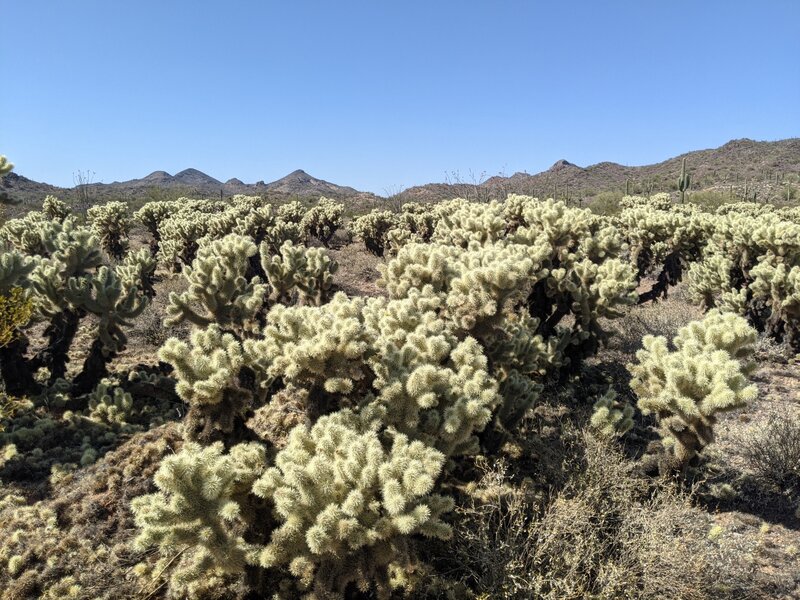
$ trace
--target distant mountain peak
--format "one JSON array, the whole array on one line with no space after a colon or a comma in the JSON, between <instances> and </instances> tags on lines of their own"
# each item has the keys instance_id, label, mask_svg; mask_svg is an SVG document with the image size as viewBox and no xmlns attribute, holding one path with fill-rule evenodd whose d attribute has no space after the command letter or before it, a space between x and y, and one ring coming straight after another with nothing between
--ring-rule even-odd
<instances>
[{"instance_id":1,"label":"distant mountain peak","mask_svg":"<svg viewBox=\"0 0 800 600\"><path fill-rule=\"evenodd\" d=\"M568 167L579 168L578 166L564 159L560 159L553 164L548 171L556 171L561 170Z\"/></svg>"},{"instance_id":2,"label":"distant mountain peak","mask_svg":"<svg viewBox=\"0 0 800 600\"><path fill-rule=\"evenodd\" d=\"M297 169L285 176L271 183L267 184L268 189L291 194L306 195L332 195L345 196L359 193L351 187L341 186L314 177L301 169Z\"/></svg>"},{"instance_id":3,"label":"distant mountain peak","mask_svg":"<svg viewBox=\"0 0 800 600\"><path fill-rule=\"evenodd\" d=\"M320 181L301 169L297 169L280 179L274 183L282 182L295 181L299 182Z\"/></svg>"},{"instance_id":4,"label":"distant mountain peak","mask_svg":"<svg viewBox=\"0 0 800 600\"><path fill-rule=\"evenodd\" d=\"M156 181L160 182L169 180L173 177L170 174L163 170L159 170L151 173L142 179L145 181Z\"/></svg>"},{"instance_id":5,"label":"distant mountain peak","mask_svg":"<svg viewBox=\"0 0 800 600\"><path fill-rule=\"evenodd\" d=\"M220 181L194 168L188 168L177 173L173 176L173 180L189 185L201 185L206 184L221 185Z\"/></svg>"}]
</instances>

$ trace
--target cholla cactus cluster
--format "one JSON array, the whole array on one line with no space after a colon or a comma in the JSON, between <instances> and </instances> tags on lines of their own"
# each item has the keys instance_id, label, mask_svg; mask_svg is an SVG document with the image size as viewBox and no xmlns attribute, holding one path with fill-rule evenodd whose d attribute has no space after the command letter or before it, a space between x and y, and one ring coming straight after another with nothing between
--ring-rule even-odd
<instances>
[{"instance_id":1,"label":"cholla cactus cluster","mask_svg":"<svg viewBox=\"0 0 800 600\"><path fill-rule=\"evenodd\" d=\"M337 265L325 248L343 225L344 205L325 198L309 208L296 201L274 207L259 197L237 196L225 201L183 199L148 203L132 216L151 234L150 248L128 249L129 215L123 202L90 208L86 227L53 197L41 210L0 227L0 369L7 392L66 410L62 418L82 440L71 459L85 466L100 457L119 436L162 421L164 395L182 404L184 445L162 462L154 479L157 492L137 497L131 505L139 531L134 547L143 553L155 546L161 557L153 572L167 580L166 597L202 598L219 583L241 578L255 597L279 591L289 597L345 597L356 592L387 598L399 580L391 574L414 570L414 545L425 538L449 539L448 516L472 471L468 456L513 448L526 431L523 424L546 385L572 378L609 337L608 324L637 302L663 296L689 266L690 288L707 308L722 307L763 321L765 328L791 341L800 305L800 235L790 214L753 211L754 216L705 214L689 205L674 211L666 196L624 198L621 215L608 219L558 201L511 194L506 200L478 203L457 199L430 205L405 204L399 212L377 210L353 219L348 227L381 261L380 298L348 297L333 286ZM681 329L673 340L647 337L631 373L640 411L654 414L676 465L688 465L712 440L716 415L751 400L755 392L749 381L755 333L739 315L714 310L704 320ZM156 293L155 280L169 272L183 287L169 295L165 326L188 325L189 337L171 337L159 348L157 369L118 373L108 365L126 346L126 333ZM633 408L609 391L596 400L590 425L605 437L619 437L633 427ZM60 423L25 415L0 440L24 451L48 437ZM76 376L67 362L80 328L90 325L88 355ZM27 336L43 321L45 341L31 349ZM641 297L636 287L651 275L657 284ZM2 313L4 298L18 308Z\"/></svg>"},{"instance_id":2,"label":"cholla cactus cluster","mask_svg":"<svg viewBox=\"0 0 800 600\"><path fill-rule=\"evenodd\" d=\"M1 177L11 172L14 168L14 164L9 161L5 155L0 155L0 177Z\"/></svg>"},{"instance_id":3,"label":"cholla cactus cluster","mask_svg":"<svg viewBox=\"0 0 800 600\"><path fill-rule=\"evenodd\" d=\"M344 594L347 584L354 582L361 591L368 592L374 587L389 589L388 565L397 560L405 539L414 534L447 539L451 529L439 518L453 506L451 498L432 493L445 461L444 455L419 441L410 442L403 434L395 434L387 445L374 430L362 431L358 418L347 410L321 418L310 430L301 425L292 431L287 447L276 456L275 466L266 470L252 487L256 496L274 500L279 525L273 532L269 543L258 552L258 564L266 568L287 565L290 573L299 579L301 586L322 594L333 592ZM348 561L343 563L341 556L348 556Z\"/></svg>"},{"instance_id":4,"label":"cholla cactus cluster","mask_svg":"<svg viewBox=\"0 0 800 600\"><path fill-rule=\"evenodd\" d=\"M204 579L220 573L241 571L256 550L253 544L248 544L241 535L243 523L254 515L248 513L248 494L253 484L266 468L265 450L257 443L236 445L225 455L221 442L204 447L187 442L180 453L166 458L162 463L155 477L155 483L161 493L137 498L131 504L141 530L135 544L143 550L156 544L166 550L188 549L177 568L172 571L170 581L172 594L194 597L194 592Z\"/></svg>"},{"instance_id":5,"label":"cholla cactus cluster","mask_svg":"<svg viewBox=\"0 0 800 600\"><path fill-rule=\"evenodd\" d=\"M6 248L0 256L0 295L24 300L31 308L30 320L17 319L13 339L1 348L0 371L7 391L15 395L34 396L45 391L34 378L34 372L44 369L49 373L48 386L65 377L70 350L81 322L89 315L94 316L89 352L80 371L72 382L74 395L88 394L106 374L109 361L124 348L127 340L125 330L148 303L155 264L147 253L128 254L115 268L105 264L96 227L90 228L79 225L57 200L48 196L43 212L32 212L23 218L9 221L0 229L0 236ZM44 334L48 343L31 356L28 352L28 330L38 322L45 322ZM95 224L108 223L102 216L107 207L97 207ZM109 209L110 213L118 214L116 209Z\"/></svg>"},{"instance_id":6,"label":"cholla cactus cluster","mask_svg":"<svg viewBox=\"0 0 800 600\"><path fill-rule=\"evenodd\" d=\"M279 247L279 254L270 256L268 242L262 242L260 250L262 268L270 285L270 299L274 302L286 304L308 304L319 305L330 299L333 289L333 276L339 265L330 258L324 250L317 248L306 248L302 246L295 246L291 240L287 240Z\"/></svg>"},{"instance_id":7,"label":"cholla cactus cluster","mask_svg":"<svg viewBox=\"0 0 800 600\"><path fill-rule=\"evenodd\" d=\"M635 302L635 272L620 256L625 247L619 233L586 210L568 208L562 203L511 195L506 202L481 206L482 212L455 203L454 216L439 220L432 239L444 239L449 243L409 244L383 270L382 282L392 297L401 297L410 289L430 285L442 299L441 312L458 328L472 333L487 347L507 352L510 343L517 344L524 338L552 355L548 361L552 367L571 363L576 367L581 357L596 350L606 336L599 324L600 317L616 318L621 307ZM514 341L503 341L508 323L514 323ZM560 324L569 313L575 316L574 322L568 329ZM456 221L466 223L466 229L453 228ZM519 333L522 324L529 328L526 334ZM487 232L481 233L479 221L487 227Z\"/></svg>"},{"instance_id":8,"label":"cholla cactus cluster","mask_svg":"<svg viewBox=\"0 0 800 600\"><path fill-rule=\"evenodd\" d=\"M733 314L712 310L701 322L694 322L680 329L672 341L675 350L670 350L666 338L647 336L642 340L644 348L637 353L638 362L630 367L632 375L631 387L638 396L638 407L646 414L652 413L657 417L665 445L671 452L677 465L683 467L689 464L701 450L713 441L713 429L719 413L740 408L757 396L757 388L747 379L753 368L752 357L757 334L743 318Z\"/></svg>"},{"instance_id":9,"label":"cholla cactus cluster","mask_svg":"<svg viewBox=\"0 0 800 600\"><path fill-rule=\"evenodd\" d=\"M132 396L121 387L114 386L112 381L106 379L101 381L89 397L89 418L96 421L107 424L126 425L129 421L133 411L134 405Z\"/></svg>"},{"instance_id":10,"label":"cholla cactus cluster","mask_svg":"<svg viewBox=\"0 0 800 600\"><path fill-rule=\"evenodd\" d=\"M400 215L371 212L352 227L377 254L392 246L398 255L383 268L382 282L390 298L361 299L329 294L331 269L325 254L286 243L271 257L267 238L258 249L265 282L250 269L257 258L253 239L235 235L200 242L194 261L184 269L190 290L171 299L170 319L190 321L196 328L189 343L170 339L159 356L175 368L178 393L189 406L186 434L192 441L225 443L227 457L217 445L209 464L227 461L255 438L263 443L267 467L246 493L234 500L219 485L189 529L163 508L193 494L176 481L194 467L177 470L167 466L157 480L161 493L136 500L135 510L146 541L160 545L165 556L176 543L172 527L198 550L178 562L175 589L186 589L187 576L230 573L232 556L237 569L260 567L288 579L286 584L318 595L343 593L348 586L388 594L391 568L406 561L409 541L418 536L448 537L450 529L440 518L454 502L438 491L456 460L492 444L489 431L512 432L541 392L541 379L577 362L606 338L598 319L619 317L621 308L635 301L636 270L620 258L626 246L618 232L589 213L554 202L518 197L486 207L459 200L429 208L408 204ZM207 462L198 446L189 445L174 461ZM275 418L288 407L301 417L287 420L294 428L276 432ZM276 213L288 223L302 222L297 205L285 204ZM205 547L201 530L230 550L223 558ZM265 414L274 415L269 431L259 429ZM279 449L274 454L266 451L267 439ZM198 471L198 478L219 476Z\"/></svg>"},{"instance_id":11,"label":"cholla cactus cluster","mask_svg":"<svg viewBox=\"0 0 800 600\"><path fill-rule=\"evenodd\" d=\"M617 395L613 390L609 390L596 401L593 406L593 412L590 422L591 427L604 437L615 437L623 435L633 427L633 421L634 411L633 406L628 403L623 403L618 400Z\"/></svg>"},{"instance_id":12,"label":"cholla cactus cluster","mask_svg":"<svg viewBox=\"0 0 800 600\"><path fill-rule=\"evenodd\" d=\"M378 256L383 256L389 241L389 234L397 227L397 219L393 212L386 210L381 211L376 209L369 213L358 217L351 223L350 228L353 234L362 239L367 249L372 253Z\"/></svg>"},{"instance_id":13,"label":"cholla cactus cluster","mask_svg":"<svg viewBox=\"0 0 800 600\"><path fill-rule=\"evenodd\" d=\"M148 229L153 239L151 248L162 266L173 271L179 271L192 263L201 245L220 239L232 234L251 238L257 246L266 242L271 253L277 252L286 240L301 245L313 237L327 246L342 222L344 205L323 197L317 204L308 210L296 201L281 205L276 209L262 198L249 196L236 195L229 202L182 198L175 201L160 201L147 203L133 216Z\"/></svg>"},{"instance_id":14,"label":"cholla cactus cluster","mask_svg":"<svg viewBox=\"0 0 800 600\"><path fill-rule=\"evenodd\" d=\"M665 297L670 287L680 282L686 269L699 258L713 227L713 218L690 205L671 206L668 194L657 194L650 198L631 196L622 199L624 209L616 220L625 236L630 248L630 260L636 266L638 279L648 276L655 277L655 282L651 288L640 295L639 303Z\"/></svg>"},{"instance_id":15,"label":"cholla cactus cluster","mask_svg":"<svg viewBox=\"0 0 800 600\"><path fill-rule=\"evenodd\" d=\"M690 297L708 309L716 307L745 316L755 328L796 350L800 349L800 262L800 226L789 209L765 209L751 203L721 206L718 216L711 220L711 235L700 260L691 265L687 275Z\"/></svg>"},{"instance_id":16,"label":"cholla cactus cluster","mask_svg":"<svg viewBox=\"0 0 800 600\"><path fill-rule=\"evenodd\" d=\"M54 196L48 195L43 202L42 211L47 219L62 221L71 214L71 210L65 203Z\"/></svg>"},{"instance_id":17,"label":"cholla cactus cluster","mask_svg":"<svg viewBox=\"0 0 800 600\"><path fill-rule=\"evenodd\" d=\"M96 205L87 210L87 219L102 248L112 257L119 260L126 254L129 244L128 237L131 225L131 220L127 204L123 202L115 201L100 205ZM54 208L51 203L50 209L52 213ZM45 213L49 207L45 205Z\"/></svg>"},{"instance_id":18,"label":"cholla cactus cluster","mask_svg":"<svg viewBox=\"0 0 800 600\"><path fill-rule=\"evenodd\" d=\"M424 205L412 202L404 204L401 208L401 212L397 213L387 210L375 210L354 219L350 225L351 233L362 240L369 251L377 256L383 256L387 251L392 255L396 255L400 248L409 243L416 242L420 243L430 241L434 233L435 228L440 219L441 214L446 213L447 209L444 204L434 205Z\"/></svg>"},{"instance_id":19,"label":"cholla cactus cluster","mask_svg":"<svg viewBox=\"0 0 800 600\"><path fill-rule=\"evenodd\" d=\"M342 225L342 219L344 212L344 205L323 197L319 201L317 205L308 210L303 216L300 222L300 227L308 237L312 237L318 239L327 248L334 234Z\"/></svg>"}]
</instances>

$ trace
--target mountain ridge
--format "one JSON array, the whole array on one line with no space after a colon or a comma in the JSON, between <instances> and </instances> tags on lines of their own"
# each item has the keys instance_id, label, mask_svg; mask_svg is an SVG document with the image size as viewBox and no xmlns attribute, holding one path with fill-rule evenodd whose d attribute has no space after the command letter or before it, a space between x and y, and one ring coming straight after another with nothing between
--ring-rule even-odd
<instances>
[{"instance_id":1,"label":"mountain ridge","mask_svg":"<svg viewBox=\"0 0 800 600\"><path fill-rule=\"evenodd\" d=\"M689 151L653 164L630 166L608 161L604 161L582 167L563 159L558 160L549 169L533 174L518 172L510 176L495 176L480 182L432 183L405 189L401 195L403 200L431 201L460 196L483 198L503 197L504 193L520 193L542 197L564 197L570 199L589 199L601 192L625 189L628 181L631 193L644 193L650 188L654 191L669 191L674 189L683 159L687 159L687 168L692 176L692 190L705 189L763 181L777 174L779 179L788 175L793 183L800 183L800 138L790 138L774 141L758 141L747 138L733 139L716 148Z\"/></svg>"},{"instance_id":2,"label":"mountain ridge","mask_svg":"<svg viewBox=\"0 0 800 600\"><path fill-rule=\"evenodd\" d=\"M197 169L187 168L173 175L166 171L157 170L141 178L107 183L98 182L67 188L29 179L15 171L0 180L0 192L4 192L8 197L26 204L41 202L48 193L68 200L77 196L80 188L97 201L116 199L132 200L144 198L155 189L179 192L189 196L213 198L238 194L258 195L271 194L305 197L327 196L339 199L354 198L378 198L374 194L360 191L348 186L341 186L312 176L300 169L270 183L260 181L248 184L235 177L223 182Z\"/></svg>"},{"instance_id":3,"label":"mountain ridge","mask_svg":"<svg viewBox=\"0 0 800 600\"><path fill-rule=\"evenodd\" d=\"M687 159L687 167L692 176L693 189L704 189L753 181L766 181L770 178L794 177L793 182L800 182L800 137L773 141L757 141L747 138L733 139L716 148L690 151L650 165L631 166L605 161L582 167L562 157L546 170L533 174L518 172L510 176L496 175L481 182L430 183L409 188L392 197L404 201L430 201L460 196L477 198L503 197L505 193L523 193L543 197L589 198L604 191L626 189L626 183L632 192L672 190L683 159ZM13 172L0 180L0 193L24 203L39 203L48 193L67 199L76 197L79 191L90 193L95 202L113 199L148 199L154 190L167 190L186 195L215 198L239 194L308 197L328 196L342 200L350 199L380 201L381 196L316 178L299 168L277 180L267 183L260 181L248 184L237 178L231 178L223 182L197 169L187 168L173 175L164 170L157 170L141 178L109 183L92 183L72 188L64 188L32 180Z\"/></svg>"}]
</instances>

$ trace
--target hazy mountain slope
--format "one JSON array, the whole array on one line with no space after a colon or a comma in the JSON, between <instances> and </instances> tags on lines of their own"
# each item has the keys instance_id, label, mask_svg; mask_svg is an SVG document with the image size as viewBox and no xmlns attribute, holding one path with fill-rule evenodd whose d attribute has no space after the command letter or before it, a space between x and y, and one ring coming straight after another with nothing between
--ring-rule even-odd
<instances>
[{"instance_id":1,"label":"hazy mountain slope","mask_svg":"<svg viewBox=\"0 0 800 600\"><path fill-rule=\"evenodd\" d=\"M559 160L548 170L537 174L517 173L509 177L497 176L480 183L430 184L407 189L402 194L404 199L433 200L461 195L501 197L504 192L526 193L539 196L591 196L603 191L624 190L628 179L631 191L645 191L650 184L655 191L673 189L684 157L687 161L687 168L692 176L692 189L703 189L721 185L742 184L749 182L773 181L777 172L779 179L788 179L796 183L800 174L800 137L773 142L760 142L747 139L733 140L718 148L689 152L652 165L638 166L626 166L611 162L602 162L582 168L565 160Z\"/></svg>"},{"instance_id":2,"label":"hazy mountain slope","mask_svg":"<svg viewBox=\"0 0 800 600\"><path fill-rule=\"evenodd\" d=\"M404 201L428 201L460 196L475 199L499 198L510 192L523 193L544 197L589 198L603 191L624 190L628 180L631 192L674 190L683 157L687 159L687 167L692 176L692 189L703 189L720 186L773 183L777 174L779 187L782 181L800 182L800 137L772 142L761 142L747 139L733 140L718 148L689 152L652 165L628 166L606 161L582 168L566 160L559 160L549 169L538 174L516 173L510 176L494 176L482 182L433 183L409 188L398 195ZM198 170L189 168L173 175L163 171L156 171L142 178L122 182L93 183L81 188L63 188L33 181L15 172L0 180L0 193L22 202L22 206L38 205L47 194L54 194L69 202L87 195L94 202L116 199L141 200L154 198L164 191L188 196L218 198L240 194L312 197L327 196L339 199L371 203L380 200L376 195L315 178L301 169L271 183L260 181L249 185L236 178L222 182Z\"/></svg>"},{"instance_id":3,"label":"hazy mountain slope","mask_svg":"<svg viewBox=\"0 0 800 600\"><path fill-rule=\"evenodd\" d=\"M72 188L63 188L31 180L15 172L0 180L0 194L4 194L21 204L16 208L12 207L7 212L13 214L23 209L27 210L41 202L46 195L53 194L67 201L74 201L81 197L89 197L93 203L115 199L142 200L157 198L165 191L174 196L178 194L190 197L205 197L212 198L227 197L237 194L311 197L327 196L339 199L355 198L361 200L378 199L375 195L325 181L298 170L272 183L258 182L249 185L234 177L224 183L196 169L187 169L173 175L163 171L156 171L142 178L110 183L93 183Z\"/></svg>"}]
</instances>

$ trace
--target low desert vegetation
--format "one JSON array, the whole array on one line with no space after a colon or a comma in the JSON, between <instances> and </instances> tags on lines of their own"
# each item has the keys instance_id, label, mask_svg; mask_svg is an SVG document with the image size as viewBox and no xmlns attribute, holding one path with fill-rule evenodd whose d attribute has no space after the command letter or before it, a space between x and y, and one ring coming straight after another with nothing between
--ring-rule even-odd
<instances>
[{"instance_id":1,"label":"low desert vegetation","mask_svg":"<svg viewBox=\"0 0 800 600\"><path fill-rule=\"evenodd\" d=\"M133 211L124 201L95 205L79 216L55 198L0 227L0 584L3 598L475 598L773 598L797 593L797 515L783 514L778 541L764 542L772 526L759 521L733 539L718 509L749 515L753 486L800 507L800 427L794 414L765 420L736 450L749 479L720 480L719 448L728 443L730 425L770 400L758 349L767 342L791 356L800 350L800 212L745 202L712 209L662 194L623 197L613 215L514 193L501 200L409 203L348 218L345 204L324 198L308 207L296 201L275 206L263 198L153 200ZM653 302L670 309L630 340ZM686 312L690 301L695 317L679 322L664 316Z\"/></svg>"}]
</instances>

